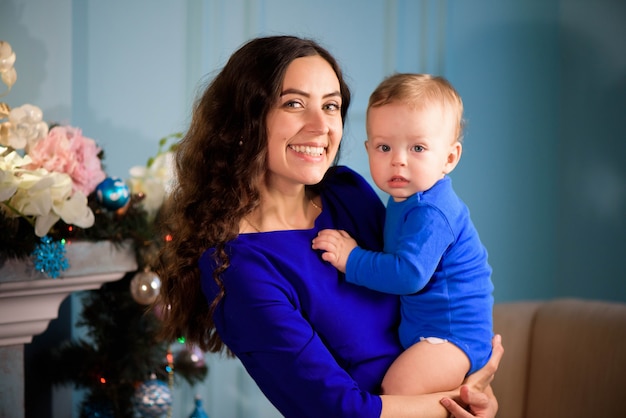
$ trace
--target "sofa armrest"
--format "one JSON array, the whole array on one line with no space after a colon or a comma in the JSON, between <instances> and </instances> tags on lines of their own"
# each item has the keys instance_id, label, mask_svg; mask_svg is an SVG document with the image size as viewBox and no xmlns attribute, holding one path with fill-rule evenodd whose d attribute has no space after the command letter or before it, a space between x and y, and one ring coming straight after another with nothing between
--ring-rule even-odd
<instances>
[{"instance_id":1,"label":"sofa armrest","mask_svg":"<svg viewBox=\"0 0 626 418\"><path fill-rule=\"evenodd\" d=\"M499 303L494 306L494 332L502 335L502 339L505 352L493 382L493 388L499 404L498 416L508 418L525 418L525 411L530 352L534 319L541 302L525 301L523 302Z\"/></svg>"},{"instance_id":2,"label":"sofa armrest","mask_svg":"<svg viewBox=\"0 0 626 418\"><path fill-rule=\"evenodd\" d=\"M553 417L608 417L625 416L626 406L623 401L624 394L623 383L626 376L626 304L574 299L564 299L547 302L539 308L536 315L532 345L526 418Z\"/></svg>"}]
</instances>

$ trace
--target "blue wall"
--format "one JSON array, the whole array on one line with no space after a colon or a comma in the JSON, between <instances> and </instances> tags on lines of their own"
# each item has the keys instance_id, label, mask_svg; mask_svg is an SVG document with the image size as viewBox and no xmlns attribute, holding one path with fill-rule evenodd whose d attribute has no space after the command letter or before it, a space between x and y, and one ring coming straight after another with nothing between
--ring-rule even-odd
<instances>
[{"instance_id":1,"label":"blue wall","mask_svg":"<svg viewBox=\"0 0 626 418\"><path fill-rule=\"evenodd\" d=\"M559 68L558 45L558 2L505 2L489 1L486 7L476 7L469 2L454 3L447 26L446 74L463 96L468 122L463 156L459 168L453 175L458 190L471 209L473 218L489 251L494 273L497 301L528 298L542 298L558 295L554 279L556 275L556 225L558 201L553 193L556 188L558 134L558 90Z\"/></svg>"},{"instance_id":2,"label":"blue wall","mask_svg":"<svg viewBox=\"0 0 626 418\"><path fill-rule=\"evenodd\" d=\"M558 119L558 141L559 157L556 161L557 167L558 188L555 192L555 199L558 203L558 216L557 229L558 245L556 249L558 274L554 278L558 294L617 300L626 300L626 276L623 266L626 254L626 127L624 123L626 112L626 2L605 0L593 2L593 7L582 1L562 1L559 22L559 55L560 65L558 89L559 112Z\"/></svg>"},{"instance_id":3,"label":"blue wall","mask_svg":"<svg viewBox=\"0 0 626 418\"><path fill-rule=\"evenodd\" d=\"M292 33L316 38L340 59L355 95L344 140L344 161L369 177L364 150L364 113L368 94L383 77L395 71L434 72L448 77L464 98L468 123L463 159L452 176L457 190L468 204L493 264L496 301L572 296L626 301L626 278L621 265L626 255L626 138L623 120L626 107L626 2L620 0L472 1L401 0L373 1L237 0L141 1L3 0L0 6L0 39L10 41L17 53L18 82L6 100L12 107L28 102L41 106L47 119L78 125L105 148L107 172L125 178L131 165L143 164L155 151L158 138L186 127L195 90L223 64L231 52L247 39L260 34ZM237 402L237 416L273 416L270 408L258 408L259 397L241 369L234 372L218 360L213 359L211 380L219 376L219 384L257 401ZM228 405L228 394L213 392L213 381L203 389L207 397ZM214 402L211 416L231 416L232 406L221 407Z\"/></svg>"}]
</instances>

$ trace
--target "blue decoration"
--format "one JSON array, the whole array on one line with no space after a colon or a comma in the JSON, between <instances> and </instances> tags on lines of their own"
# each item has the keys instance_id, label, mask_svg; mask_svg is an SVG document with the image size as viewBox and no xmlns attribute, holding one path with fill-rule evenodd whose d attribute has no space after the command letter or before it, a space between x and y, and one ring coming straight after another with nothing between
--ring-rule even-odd
<instances>
[{"instance_id":1,"label":"blue decoration","mask_svg":"<svg viewBox=\"0 0 626 418\"><path fill-rule=\"evenodd\" d=\"M69 268L69 262L65 256L66 252L65 248L64 241L53 241L51 237L47 236L41 237L41 243L36 246L32 256L34 259L34 265L35 269L44 273L54 279L59 277L61 271L63 271Z\"/></svg>"},{"instance_id":2,"label":"blue decoration","mask_svg":"<svg viewBox=\"0 0 626 418\"><path fill-rule=\"evenodd\" d=\"M96 196L99 203L103 205L107 209L112 210L116 210L125 206L128 202L130 198L130 190L128 186L121 178L115 177L108 177L100 183L96 188Z\"/></svg>"},{"instance_id":3,"label":"blue decoration","mask_svg":"<svg viewBox=\"0 0 626 418\"><path fill-rule=\"evenodd\" d=\"M207 414L203 409L201 397L197 394L195 397L195 407L193 412L192 413L189 417L190 418L209 418Z\"/></svg>"},{"instance_id":4,"label":"blue decoration","mask_svg":"<svg viewBox=\"0 0 626 418\"><path fill-rule=\"evenodd\" d=\"M142 418L161 418L168 412L172 404L172 395L169 386L164 382L157 379L152 379L143 383L136 389L133 400L133 404L135 411L139 413Z\"/></svg>"},{"instance_id":5,"label":"blue decoration","mask_svg":"<svg viewBox=\"0 0 626 418\"><path fill-rule=\"evenodd\" d=\"M115 415L112 406L110 402L98 401L92 401L90 402L86 402L82 405L81 412L81 417L100 418L115 418Z\"/></svg>"}]
</instances>

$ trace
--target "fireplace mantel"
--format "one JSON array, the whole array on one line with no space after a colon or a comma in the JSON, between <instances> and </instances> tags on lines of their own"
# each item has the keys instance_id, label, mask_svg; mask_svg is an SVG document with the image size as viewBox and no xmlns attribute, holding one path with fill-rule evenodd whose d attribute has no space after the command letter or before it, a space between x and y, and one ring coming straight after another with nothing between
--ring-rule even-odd
<instances>
[{"instance_id":1,"label":"fireplace mantel","mask_svg":"<svg viewBox=\"0 0 626 418\"><path fill-rule=\"evenodd\" d=\"M33 336L46 330L50 321L57 318L60 304L69 294L79 291L97 289L104 283L121 279L127 272L137 270L135 254L130 243L114 244L108 241L100 242L74 242L66 245L66 256L71 266L56 279L50 279L43 273L34 270L31 260L7 260L0 269L0 346L21 345L31 342Z\"/></svg>"},{"instance_id":2,"label":"fireplace mantel","mask_svg":"<svg viewBox=\"0 0 626 418\"><path fill-rule=\"evenodd\" d=\"M137 270L137 264L134 250L130 242L115 244L108 241L100 242L73 242L66 245L66 254L70 267L56 279L49 278L43 273L35 270L31 260L7 259L0 267L0 362L3 366L0 370L0 416L4 418L24 418L24 345L30 343L33 337L45 331L48 327L50 321L58 317L58 311L63 300L74 292L101 288L102 284L120 279L128 272Z\"/></svg>"}]
</instances>

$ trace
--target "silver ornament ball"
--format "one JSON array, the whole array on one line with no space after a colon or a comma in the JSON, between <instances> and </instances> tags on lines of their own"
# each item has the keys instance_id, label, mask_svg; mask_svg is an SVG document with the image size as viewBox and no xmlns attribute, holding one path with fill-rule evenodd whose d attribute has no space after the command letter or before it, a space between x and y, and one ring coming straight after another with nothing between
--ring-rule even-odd
<instances>
[{"instance_id":1,"label":"silver ornament ball","mask_svg":"<svg viewBox=\"0 0 626 418\"><path fill-rule=\"evenodd\" d=\"M154 302L158 296L161 285L161 281L158 275L151 270L138 272L131 280L130 287L131 295L136 302L144 305L148 305Z\"/></svg>"}]
</instances>

